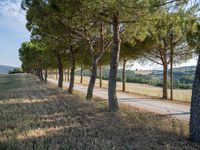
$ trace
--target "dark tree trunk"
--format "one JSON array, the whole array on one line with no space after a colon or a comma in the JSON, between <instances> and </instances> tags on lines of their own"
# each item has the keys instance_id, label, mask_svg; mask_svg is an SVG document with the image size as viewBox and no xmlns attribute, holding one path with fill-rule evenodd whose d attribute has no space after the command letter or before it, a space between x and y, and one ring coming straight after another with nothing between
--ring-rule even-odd
<instances>
[{"instance_id":1,"label":"dark tree trunk","mask_svg":"<svg viewBox=\"0 0 200 150\"><path fill-rule=\"evenodd\" d=\"M41 81L41 78L40 69L37 69L36 72L36 74L40 81Z\"/></svg>"},{"instance_id":2,"label":"dark tree trunk","mask_svg":"<svg viewBox=\"0 0 200 150\"><path fill-rule=\"evenodd\" d=\"M59 76L58 83L58 87L61 88L63 87L63 67L60 55L61 54L57 53L57 58L58 72ZM57 73L56 72L56 74L57 74Z\"/></svg>"},{"instance_id":3,"label":"dark tree trunk","mask_svg":"<svg viewBox=\"0 0 200 150\"><path fill-rule=\"evenodd\" d=\"M74 85L75 75L75 55L73 49L71 48L70 54L71 64L70 69L71 67L70 81L69 86L68 93L72 94L73 92Z\"/></svg>"},{"instance_id":4,"label":"dark tree trunk","mask_svg":"<svg viewBox=\"0 0 200 150\"><path fill-rule=\"evenodd\" d=\"M173 100L173 56L171 57L170 66L170 99Z\"/></svg>"},{"instance_id":5,"label":"dark tree trunk","mask_svg":"<svg viewBox=\"0 0 200 150\"><path fill-rule=\"evenodd\" d=\"M58 79L58 75L57 68L55 73L56 75L56 81Z\"/></svg>"},{"instance_id":6,"label":"dark tree trunk","mask_svg":"<svg viewBox=\"0 0 200 150\"><path fill-rule=\"evenodd\" d=\"M99 75L100 83L99 81L100 85L98 86L102 87L102 66L100 64L99 69Z\"/></svg>"},{"instance_id":7,"label":"dark tree trunk","mask_svg":"<svg viewBox=\"0 0 200 150\"><path fill-rule=\"evenodd\" d=\"M173 38L171 34L170 50L170 99L173 100L173 57L174 51L173 47L172 38Z\"/></svg>"},{"instance_id":8,"label":"dark tree trunk","mask_svg":"<svg viewBox=\"0 0 200 150\"><path fill-rule=\"evenodd\" d=\"M67 78L68 83L70 79L70 68L69 66L67 73L67 75L68 73Z\"/></svg>"},{"instance_id":9,"label":"dark tree trunk","mask_svg":"<svg viewBox=\"0 0 200 150\"><path fill-rule=\"evenodd\" d=\"M81 68L80 73L81 77L80 78L80 82L82 85L83 81L83 68L81 63Z\"/></svg>"},{"instance_id":10,"label":"dark tree trunk","mask_svg":"<svg viewBox=\"0 0 200 150\"><path fill-rule=\"evenodd\" d=\"M167 99L167 64L168 63L164 62L163 67L163 97L161 98L166 99Z\"/></svg>"},{"instance_id":11,"label":"dark tree trunk","mask_svg":"<svg viewBox=\"0 0 200 150\"><path fill-rule=\"evenodd\" d=\"M63 87L63 69L62 64L60 64L59 69L59 76L58 83L58 87L61 88Z\"/></svg>"},{"instance_id":12,"label":"dark tree trunk","mask_svg":"<svg viewBox=\"0 0 200 150\"><path fill-rule=\"evenodd\" d=\"M97 73L97 62L96 58L93 58L92 66L91 73L93 74L91 74L89 83L87 93L86 99L87 101L91 101L93 94L93 92L95 84Z\"/></svg>"},{"instance_id":13,"label":"dark tree trunk","mask_svg":"<svg viewBox=\"0 0 200 150\"><path fill-rule=\"evenodd\" d=\"M109 107L109 111L114 112L118 110L119 108L117 99L116 90L116 86L117 74L119 58L120 50L120 46L121 42L119 34L119 25L118 18L119 20L118 12L114 12L116 13L113 13L112 27L113 31L113 40L112 45L111 60L110 64L109 81L108 91Z\"/></svg>"},{"instance_id":14,"label":"dark tree trunk","mask_svg":"<svg viewBox=\"0 0 200 150\"><path fill-rule=\"evenodd\" d=\"M127 60L125 59L123 59L123 64L122 77L122 91L125 92L126 88L126 64Z\"/></svg>"},{"instance_id":15,"label":"dark tree trunk","mask_svg":"<svg viewBox=\"0 0 200 150\"><path fill-rule=\"evenodd\" d=\"M200 53L199 56L198 61L197 63L195 76L193 84L192 93L191 105L190 114L190 139L191 141L196 143L200 143Z\"/></svg>"},{"instance_id":16,"label":"dark tree trunk","mask_svg":"<svg viewBox=\"0 0 200 150\"><path fill-rule=\"evenodd\" d=\"M44 81L43 73L43 69L41 67L39 71L41 81Z\"/></svg>"},{"instance_id":17,"label":"dark tree trunk","mask_svg":"<svg viewBox=\"0 0 200 150\"><path fill-rule=\"evenodd\" d=\"M45 82L47 82L48 75L48 71L46 67L45 72L45 80L44 78Z\"/></svg>"}]
</instances>

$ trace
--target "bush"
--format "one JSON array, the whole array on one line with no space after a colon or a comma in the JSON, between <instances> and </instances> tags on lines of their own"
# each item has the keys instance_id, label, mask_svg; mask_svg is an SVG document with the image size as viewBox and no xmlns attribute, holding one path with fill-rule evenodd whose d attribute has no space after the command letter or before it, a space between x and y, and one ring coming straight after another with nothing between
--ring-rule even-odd
<instances>
[{"instance_id":1,"label":"bush","mask_svg":"<svg viewBox=\"0 0 200 150\"><path fill-rule=\"evenodd\" d=\"M9 70L9 74L14 74L23 73L23 70L20 68L16 68L12 70Z\"/></svg>"}]
</instances>

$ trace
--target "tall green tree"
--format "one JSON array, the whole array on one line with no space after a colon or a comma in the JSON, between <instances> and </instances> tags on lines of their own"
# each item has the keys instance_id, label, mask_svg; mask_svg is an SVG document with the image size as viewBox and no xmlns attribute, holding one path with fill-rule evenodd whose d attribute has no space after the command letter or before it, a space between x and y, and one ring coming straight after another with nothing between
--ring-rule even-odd
<instances>
[{"instance_id":1,"label":"tall green tree","mask_svg":"<svg viewBox=\"0 0 200 150\"><path fill-rule=\"evenodd\" d=\"M200 143L200 118L199 120L200 112L200 93L199 95L200 89L200 52L200 24L198 23L194 29L194 31L193 32L189 32L187 35L188 39L187 37L189 43L191 47L195 49L198 55L198 59L196 69L195 76L193 84L192 93L191 103L190 116L190 139L191 141L196 143Z\"/></svg>"},{"instance_id":2,"label":"tall green tree","mask_svg":"<svg viewBox=\"0 0 200 150\"><path fill-rule=\"evenodd\" d=\"M149 52L148 52L144 54L145 58L146 58L154 63L158 64L163 66L163 85L162 83L163 91L163 98L166 99L168 98L167 87L168 87L167 83L168 77L168 67L170 63L171 69L170 74L171 80L171 99L173 99L173 87L172 76L173 70L172 65L175 64L182 63L186 61L191 58L192 58L192 51L188 46L186 39L186 33L190 30L195 19L192 15L185 12L180 12L170 13L165 11L161 11L163 12L160 12L160 19L158 19L156 24L154 27L152 37L153 38L157 41L153 49L149 49Z\"/></svg>"}]
</instances>

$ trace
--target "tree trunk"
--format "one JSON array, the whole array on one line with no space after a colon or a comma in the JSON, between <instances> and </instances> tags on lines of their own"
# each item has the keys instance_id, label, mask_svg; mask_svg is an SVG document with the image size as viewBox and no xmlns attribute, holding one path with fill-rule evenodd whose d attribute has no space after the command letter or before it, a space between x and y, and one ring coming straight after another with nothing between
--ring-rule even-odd
<instances>
[{"instance_id":1,"label":"tree trunk","mask_svg":"<svg viewBox=\"0 0 200 150\"><path fill-rule=\"evenodd\" d=\"M171 56L170 67L170 99L173 100L173 59Z\"/></svg>"},{"instance_id":2,"label":"tree trunk","mask_svg":"<svg viewBox=\"0 0 200 150\"><path fill-rule=\"evenodd\" d=\"M55 79L55 71L54 70L52 71L53 79Z\"/></svg>"},{"instance_id":3,"label":"tree trunk","mask_svg":"<svg viewBox=\"0 0 200 150\"><path fill-rule=\"evenodd\" d=\"M83 81L83 68L81 63L81 67L80 74L81 75L80 82L82 85Z\"/></svg>"},{"instance_id":4,"label":"tree trunk","mask_svg":"<svg viewBox=\"0 0 200 150\"><path fill-rule=\"evenodd\" d=\"M59 52L58 54L57 52L57 58L58 72L59 76L58 83L58 87L61 88L63 87L63 67L62 62L60 56ZM57 74L57 73L56 72L56 74Z\"/></svg>"},{"instance_id":5,"label":"tree trunk","mask_svg":"<svg viewBox=\"0 0 200 150\"><path fill-rule=\"evenodd\" d=\"M102 66L100 64L99 69L99 73L100 85L98 86L102 87Z\"/></svg>"},{"instance_id":6,"label":"tree trunk","mask_svg":"<svg viewBox=\"0 0 200 150\"><path fill-rule=\"evenodd\" d=\"M45 82L47 82L48 75L48 71L46 67L45 72Z\"/></svg>"},{"instance_id":7,"label":"tree trunk","mask_svg":"<svg viewBox=\"0 0 200 150\"><path fill-rule=\"evenodd\" d=\"M126 59L123 59L123 64L122 77L122 91L125 92L126 88L125 90L126 86L126 61L127 63Z\"/></svg>"},{"instance_id":8,"label":"tree trunk","mask_svg":"<svg viewBox=\"0 0 200 150\"><path fill-rule=\"evenodd\" d=\"M95 84L97 73L97 62L96 58L93 58L92 66L91 73L92 73L90 79L88 87L86 99L87 101L91 101L93 94L93 92Z\"/></svg>"},{"instance_id":9,"label":"tree trunk","mask_svg":"<svg viewBox=\"0 0 200 150\"><path fill-rule=\"evenodd\" d=\"M118 12L114 12L113 15L113 20L112 24L113 34L112 50L111 55L110 69L109 76L108 96L109 102L109 111L114 112L116 112L119 108L117 99L116 90L116 86L117 74L119 58L120 50L120 46L121 42L119 34L119 25L118 18L119 20Z\"/></svg>"},{"instance_id":10,"label":"tree trunk","mask_svg":"<svg viewBox=\"0 0 200 150\"><path fill-rule=\"evenodd\" d=\"M70 80L68 92L70 94L74 93L73 92L74 85L75 75L75 55L73 50L72 49L71 47L70 56L71 62L70 66L71 64L70 68L71 68Z\"/></svg>"},{"instance_id":11,"label":"tree trunk","mask_svg":"<svg viewBox=\"0 0 200 150\"><path fill-rule=\"evenodd\" d=\"M67 73L65 68L64 73L64 80L66 83L66 77L67 79L66 75L67 77L66 73Z\"/></svg>"},{"instance_id":12,"label":"tree trunk","mask_svg":"<svg viewBox=\"0 0 200 150\"><path fill-rule=\"evenodd\" d=\"M41 76L41 72L39 68L37 72L38 72L37 75L38 73L37 77L38 75L40 82L42 80Z\"/></svg>"},{"instance_id":13,"label":"tree trunk","mask_svg":"<svg viewBox=\"0 0 200 150\"><path fill-rule=\"evenodd\" d=\"M171 36L170 50L170 99L173 100L173 53L174 53L172 41L172 34Z\"/></svg>"},{"instance_id":14,"label":"tree trunk","mask_svg":"<svg viewBox=\"0 0 200 150\"><path fill-rule=\"evenodd\" d=\"M40 82L41 80L40 69L37 69L36 73L38 78L39 78Z\"/></svg>"},{"instance_id":15,"label":"tree trunk","mask_svg":"<svg viewBox=\"0 0 200 150\"><path fill-rule=\"evenodd\" d=\"M57 68L55 73L56 75L56 81L58 79L58 75Z\"/></svg>"},{"instance_id":16,"label":"tree trunk","mask_svg":"<svg viewBox=\"0 0 200 150\"><path fill-rule=\"evenodd\" d=\"M161 98L166 99L167 99L167 64L168 63L164 62L163 67L163 97Z\"/></svg>"},{"instance_id":17,"label":"tree trunk","mask_svg":"<svg viewBox=\"0 0 200 150\"><path fill-rule=\"evenodd\" d=\"M40 72L40 77L41 81L44 81L43 73L43 69L41 68L40 67L39 74Z\"/></svg>"},{"instance_id":18,"label":"tree trunk","mask_svg":"<svg viewBox=\"0 0 200 150\"><path fill-rule=\"evenodd\" d=\"M199 56L198 61L197 63L195 76L193 84L192 93L191 105L190 114L190 139L191 141L196 143L200 143L200 53Z\"/></svg>"},{"instance_id":19,"label":"tree trunk","mask_svg":"<svg viewBox=\"0 0 200 150\"><path fill-rule=\"evenodd\" d=\"M67 78L68 83L70 79L70 68L69 66L67 73L67 75L68 73Z\"/></svg>"}]
</instances>

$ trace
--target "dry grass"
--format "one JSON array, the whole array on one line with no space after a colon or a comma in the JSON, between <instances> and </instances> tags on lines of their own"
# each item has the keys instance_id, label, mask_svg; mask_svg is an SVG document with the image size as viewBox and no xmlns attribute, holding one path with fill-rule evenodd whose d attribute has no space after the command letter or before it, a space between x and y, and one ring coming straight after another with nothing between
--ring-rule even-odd
<instances>
[{"instance_id":1,"label":"dry grass","mask_svg":"<svg viewBox=\"0 0 200 150\"><path fill-rule=\"evenodd\" d=\"M4 82L3 87L1 83L0 104L0 149L17 150L50 150L87 149L96 150L100 149L105 150L118 149L122 150L143 149L200 149L200 146L192 144L187 140L188 134L188 125L177 120L149 113L123 105L118 113L109 113L107 110L107 103L98 99L92 103L86 102L82 100L81 96L67 94L65 90L61 90L51 85L46 85L40 82L34 77L30 75L19 75L17 76L0 76L0 81Z\"/></svg>"},{"instance_id":2,"label":"dry grass","mask_svg":"<svg viewBox=\"0 0 200 150\"><path fill-rule=\"evenodd\" d=\"M149 85L145 84L130 83L126 83L126 92L132 93L140 95L149 96L157 98L161 98L162 96L162 88ZM191 90L187 90L175 89L174 92L174 100L182 102L190 102L191 100L191 96L192 92ZM89 81L89 77L84 77L83 79L83 83L84 85L88 85ZM121 82L117 82L117 90L120 91L121 91L122 87L122 83ZM108 82L107 80L103 80L102 85L105 88L109 87L108 86ZM80 76L76 76L76 83L80 83ZM95 87L99 87L99 79L98 80L97 78ZM168 90L168 95L170 95L170 90Z\"/></svg>"}]
</instances>

